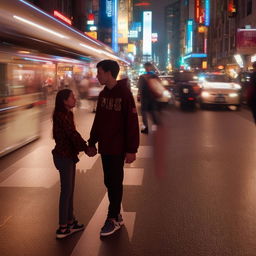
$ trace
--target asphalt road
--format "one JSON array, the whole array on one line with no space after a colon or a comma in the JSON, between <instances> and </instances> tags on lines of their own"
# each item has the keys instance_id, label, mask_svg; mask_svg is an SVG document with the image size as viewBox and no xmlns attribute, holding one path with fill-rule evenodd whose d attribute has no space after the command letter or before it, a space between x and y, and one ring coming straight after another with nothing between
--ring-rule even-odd
<instances>
[{"instance_id":1,"label":"asphalt road","mask_svg":"<svg viewBox=\"0 0 256 256\"><path fill-rule=\"evenodd\" d=\"M89 158L82 154L77 169L75 199L75 208L78 219L86 225L86 230L61 241L55 240L55 231L57 227L59 182L58 174L53 165L50 152L54 144L51 135L51 120L43 118L42 127L42 135L40 139L0 159L0 256L33 255L42 256L64 256L68 255L83 256L227 256L256 256L256 151L255 126L248 110L244 108L240 111L231 111L224 109L214 109L191 111L182 111L177 108L172 109L162 113L162 124L158 130L147 135L142 134L140 146L136 162L125 166L124 195L122 207L125 226L111 237L100 239L99 231L105 219L108 201L103 183L100 157ZM78 130L87 139L94 115L85 109L76 109L75 116Z\"/></svg>"}]
</instances>

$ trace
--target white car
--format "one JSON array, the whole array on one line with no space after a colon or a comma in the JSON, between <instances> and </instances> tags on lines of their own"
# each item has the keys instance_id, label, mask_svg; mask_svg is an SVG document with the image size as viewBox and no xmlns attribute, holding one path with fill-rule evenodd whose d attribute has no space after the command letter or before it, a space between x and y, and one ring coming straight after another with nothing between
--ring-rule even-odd
<instances>
[{"instance_id":1,"label":"white car","mask_svg":"<svg viewBox=\"0 0 256 256\"><path fill-rule=\"evenodd\" d=\"M205 106L210 104L215 105L230 105L237 106L239 109L241 102L241 87L239 84L232 82L231 78L226 75L222 73L206 73L199 75L199 85L201 89L200 96L200 104L202 108Z\"/></svg>"}]
</instances>

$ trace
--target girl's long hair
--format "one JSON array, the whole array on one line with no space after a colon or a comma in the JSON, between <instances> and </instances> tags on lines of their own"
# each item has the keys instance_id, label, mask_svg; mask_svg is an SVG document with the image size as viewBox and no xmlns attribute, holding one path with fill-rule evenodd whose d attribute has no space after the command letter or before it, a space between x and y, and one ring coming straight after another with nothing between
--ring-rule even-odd
<instances>
[{"instance_id":1,"label":"girl's long hair","mask_svg":"<svg viewBox=\"0 0 256 256\"><path fill-rule=\"evenodd\" d=\"M53 121L54 121L56 115L60 112L64 113L69 111L65 108L64 100L67 100L72 92L70 89L64 89L62 90L61 90L57 93L55 101L55 106L52 117Z\"/></svg>"}]
</instances>

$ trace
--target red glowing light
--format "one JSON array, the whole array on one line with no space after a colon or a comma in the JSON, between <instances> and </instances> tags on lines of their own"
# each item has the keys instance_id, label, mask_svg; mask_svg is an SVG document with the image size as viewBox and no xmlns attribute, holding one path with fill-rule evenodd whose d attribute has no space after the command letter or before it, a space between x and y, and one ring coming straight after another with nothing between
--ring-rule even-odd
<instances>
[{"instance_id":1,"label":"red glowing light","mask_svg":"<svg viewBox=\"0 0 256 256\"><path fill-rule=\"evenodd\" d=\"M135 4L135 6L147 6L152 5L148 2L143 2Z\"/></svg>"},{"instance_id":2,"label":"red glowing light","mask_svg":"<svg viewBox=\"0 0 256 256\"><path fill-rule=\"evenodd\" d=\"M88 16L88 20L94 21L95 19L95 15L91 13L89 13Z\"/></svg>"},{"instance_id":3,"label":"red glowing light","mask_svg":"<svg viewBox=\"0 0 256 256\"><path fill-rule=\"evenodd\" d=\"M55 10L54 11L54 16L62 20L70 25L72 25L72 21L66 17L62 14Z\"/></svg>"}]
</instances>

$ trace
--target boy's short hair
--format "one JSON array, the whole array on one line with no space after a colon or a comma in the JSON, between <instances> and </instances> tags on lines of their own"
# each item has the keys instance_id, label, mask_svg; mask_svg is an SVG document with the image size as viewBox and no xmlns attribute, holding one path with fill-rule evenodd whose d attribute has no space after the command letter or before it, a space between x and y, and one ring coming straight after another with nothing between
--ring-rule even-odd
<instances>
[{"instance_id":1,"label":"boy's short hair","mask_svg":"<svg viewBox=\"0 0 256 256\"><path fill-rule=\"evenodd\" d=\"M98 62L96 66L97 68L101 67L105 72L110 71L112 76L114 77L112 78L117 78L118 74L120 70L120 68L117 62L112 60L105 60Z\"/></svg>"}]
</instances>

